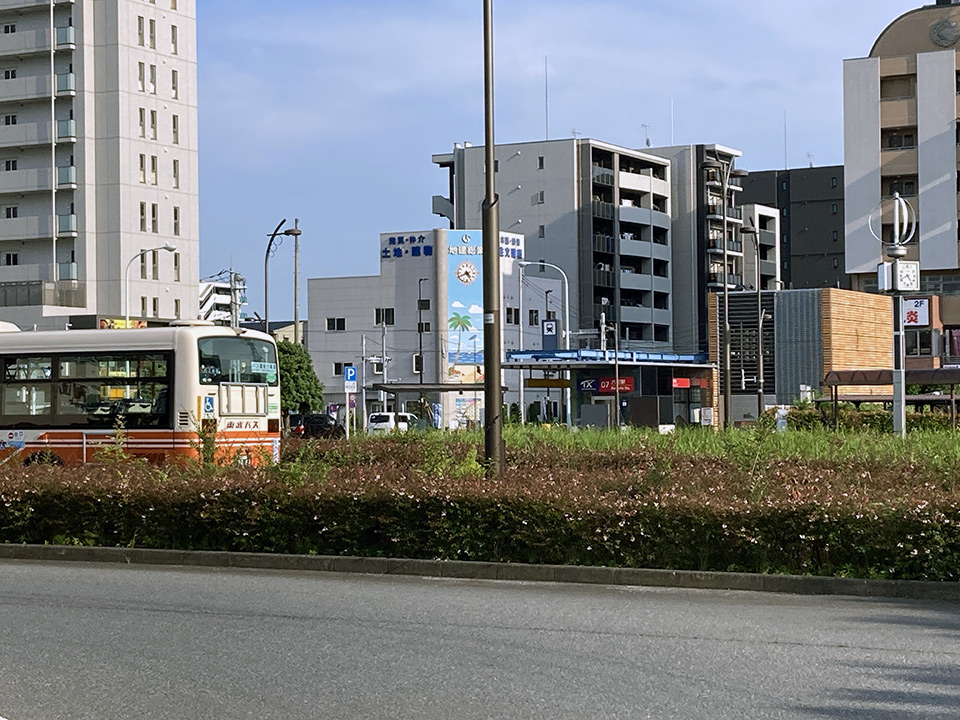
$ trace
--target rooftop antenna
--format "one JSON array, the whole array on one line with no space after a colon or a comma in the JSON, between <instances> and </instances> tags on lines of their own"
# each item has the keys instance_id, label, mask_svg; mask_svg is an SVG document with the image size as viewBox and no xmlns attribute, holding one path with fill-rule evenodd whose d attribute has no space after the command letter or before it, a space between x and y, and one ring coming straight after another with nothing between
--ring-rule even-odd
<instances>
[{"instance_id":1,"label":"rooftop antenna","mask_svg":"<svg viewBox=\"0 0 960 720\"><path fill-rule=\"evenodd\" d=\"M582 133L579 133L574 127L571 131L572 134L574 138L578 138Z\"/></svg>"},{"instance_id":2,"label":"rooftop antenna","mask_svg":"<svg viewBox=\"0 0 960 720\"><path fill-rule=\"evenodd\" d=\"M545 113L545 140L549 140L549 114L548 91L548 70L547 57L545 54L544 61L544 91Z\"/></svg>"},{"instance_id":3,"label":"rooftop antenna","mask_svg":"<svg viewBox=\"0 0 960 720\"><path fill-rule=\"evenodd\" d=\"M645 136L645 141L646 147L650 147L651 143L648 132L651 127L647 124L642 122L641 126L644 130Z\"/></svg>"},{"instance_id":4,"label":"rooftop antenna","mask_svg":"<svg viewBox=\"0 0 960 720\"><path fill-rule=\"evenodd\" d=\"M814 168L814 164L813 160L814 156L811 152L807 152L807 156L810 168Z\"/></svg>"},{"instance_id":5,"label":"rooftop antenna","mask_svg":"<svg viewBox=\"0 0 960 720\"><path fill-rule=\"evenodd\" d=\"M671 146L674 146L675 142L674 131L675 127L674 104L674 98L671 98L671 102L670 106L671 110Z\"/></svg>"}]
</instances>

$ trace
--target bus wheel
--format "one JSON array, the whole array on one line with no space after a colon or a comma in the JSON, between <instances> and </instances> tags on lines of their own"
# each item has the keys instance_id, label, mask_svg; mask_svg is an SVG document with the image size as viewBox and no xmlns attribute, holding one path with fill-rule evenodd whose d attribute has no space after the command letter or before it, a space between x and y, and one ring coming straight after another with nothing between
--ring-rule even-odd
<instances>
[{"instance_id":1,"label":"bus wheel","mask_svg":"<svg viewBox=\"0 0 960 720\"><path fill-rule=\"evenodd\" d=\"M37 465L48 465L63 466L64 462L59 456L52 452L48 451L40 451L30 454L23 462L24 466Z\"/></svg>"}]
</instances>

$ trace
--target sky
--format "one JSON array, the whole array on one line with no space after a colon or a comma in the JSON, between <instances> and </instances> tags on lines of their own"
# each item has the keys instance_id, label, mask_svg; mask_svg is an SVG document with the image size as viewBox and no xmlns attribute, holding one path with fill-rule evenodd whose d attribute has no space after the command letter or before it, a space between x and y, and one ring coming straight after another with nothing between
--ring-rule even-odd
<instances>
[{"instance_id":1,"label":"sky","mask_svg":"<svg viewBox=\"0 0 960 720\"><path fill-rule=\"evenodd\" d=\"M231 267L247 279L248 314L263 313L264 255L269 234L282 219L300 220L300 319L307 319L307 278L378 274L380 233L445 227L445 221L431 212L433 195L447 193L447 173L431 163L432 154L450 152L455 142L484 142L482 0L198 0L198 46L201 278ZM867 56L875 39L892 20L923 3L898 0L742 0L732 3L686 0L494 0L495 136L497 144L583 136L625 146L716 143L742 150L741 167L753 171L842 163L842 60ZM293 239L286 238L270 262L270 320L293 318Z\"/></svg>"}]
</instances>

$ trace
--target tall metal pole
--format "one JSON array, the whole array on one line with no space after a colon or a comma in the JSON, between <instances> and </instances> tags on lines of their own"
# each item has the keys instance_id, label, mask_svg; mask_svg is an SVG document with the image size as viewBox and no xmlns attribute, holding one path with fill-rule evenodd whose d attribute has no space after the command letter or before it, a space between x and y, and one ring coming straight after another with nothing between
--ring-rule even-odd
<instances>
[{"instance_id":1,"label":"tall metal pole","mask_svg":"<svg viewBox=\"0 0 960 720\"><path fill-rule=\"evenodd\" d=\"M518 350L523 352L524 348L523 289L523 270L525 266L522 262L518 264L519 291L518 289L518 315L519 339ZM525 424L525 396L523 370L522 367L519 371L519 391L520 419L521 425Z\"/></svg>"},{"instance_id":2,"label":"tall metal pole","mask_svg":"<svg viewBox=\"0 0 960 720\"><path fill-rule=\"evenodd\" d=\"M282 226L287 222L284 218L277 226L274 231L270 234L268 243L265 254L264 269L264 333L269 334L269 282L268 263L272 253L274 240L279 233Z\"/></svg>"},{"instance_id":3,"label":"tall metal pole","mask_svg":"<svg viewBox=\"0 0 960 720\"><path fill-rule=\"evenodd\" d=\"M504 450L502 442L502 409L500 287L499 230L499 209L495 186L494 96L493 88L494 70L493 43L493 0L484 0L483 8L485 125L486 195L482 208L484 330L485 457L488 477L498 477L502 475L504 463Z\"/></svg>"},{"instance_id":4,"label":"tall metal pole","mask_svg":"<svg viewBox=\"0 0 960 720\"><path fill-rule=\"evenodd\" d=\"M729 170L732 166L732 159L725 170L721 170L721 178L722 200L721 208L722 216L722 225L723 293L723 360L724 364L723 383L724 402L723 423L724 428L731 428L732 402L731 379L731 331L729 319L728 266L728 240L727 236L728 224L727 214Z\"/></svg>"},{"instance_id":5,"label":"tall metal pole","mask_svg":"<svg viewBox=\"0 0 960 720\"><path fill-rule=\"evenodd\" d=\"M55 64L56 40L56 33L54 13L55 0L50 0L49 25L51 44L49 60L51 89L50 100L51 126L51 221L52 245L52 278L55 284L60 280L59 273L59 265L57 259L58 229L58 216L56 206L56 197L58 181L56 161L57 133L56 107L57 85L57 80Z\"/></svg>"},{"instance_id":6,"label":"tall metal pole","mask_svg":"<svg viewBox=\"0 0 960 720\"><path fill-rule=\"evenodd\" d=\"M541 329L543 328L543 324L549 317L549 294L553 291L550 289L544 290L544 315L541 321ZM551 393L549 385L546 389L547 405L547 412L545 415L544 420L553 420L553 413ZM546 370L544 373L544 377L546 377Z\"/></svg>"},{"instance_id":7,"label":"tall metal pole","mask_svg":"<svg viewBox=\"0 0 960 720\"><path fill-rule=\"evenodd\" d=\"M422 283L429 278L418 278L418 340L419 366L419 383L422 385L424 381L423 333L422 308ZM421 402L423 402L423 398L421 394Z\"/></svg>"},{"instance_id":8,"label":"tall metal pole","mask_svg":"<svg viewBox=\"0 0 960 720\"><path fill-rule=\"evenodd\" d=\"M293 229L284 233L294 235L294 341L295 345L300 345L301 339L299 316L299 239L301 232L299 229L299 220L295 217L295 225Z\"/></svg>"}]
</instances>

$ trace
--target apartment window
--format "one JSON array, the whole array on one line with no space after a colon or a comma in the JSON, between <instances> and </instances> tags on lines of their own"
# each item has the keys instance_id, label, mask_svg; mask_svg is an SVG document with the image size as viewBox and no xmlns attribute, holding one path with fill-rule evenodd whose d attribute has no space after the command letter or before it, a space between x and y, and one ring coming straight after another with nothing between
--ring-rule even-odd
<instances>
[{"instance_id":1,"label":"apartment window","mask_svg":"<svg viewBox=\"0 0 960 720\"><path fill-rule=\"evenodd\" d=\"M788 242L788 235L784 234L782 236L782 242L783 244L787 244Z\"/></svg>"},{"instance_id":2,"label":"apartment window","mask_svg":"<svg viewBox=\"0 0 960 720\"><path fill-rule=\"evenodd\" d=\"M531 309L529 312L529 326L539 326L540 322L539 315L539 310L535 309Z\"/></svg>"},{"instance_id":3,"label":"apartment window","mask_svg":"<svg viewBox=\"0 0 960 720\"><path fill-rule=\"evenodd\" d=\"M172 98L177 99L179 95L178 70L171 70L171 90Z\"/></svg>"},{"instance_id":4,"label":"apartment window","mask_svg":"<svg viewBox=\"0 0 960 720\"><path fill-rule=\"evenodd\" d=\"M538 170L543 170L544 168L544 156L538 156Z\"/></svg>"},{"instance_id":5,"label":"apartment window","mask_svg":"<svg viewBox=\"0 0 960 720\"><path fill-rule=\"evenodd\" d=\"M545 198L544 191L540 190L538 194L538 201L537 199L538 204L544 204L545 200Z\"/></svg>"},{"instance_id":6,"label":"apartment window","mask_svg":"<svg viewBox=\"0 0 960 720\"><path fill-rule=\"evenodd\" d=\"M139 183L146 183L146 154L139 154Z\"/></svg>"},{"instance_id":7,"label":"apartment window","mask_svg":"<svg viewBox=\"0 0 960 720\"><path fill-rule=\"evenodd\" d=\"M831 180L831 186L832 188L836 188L838 184L838 178L836 177L832 177Z\"/></svg>"},{"instance_id":8,"label":"apartment window","mask_svg":"<svg viewBox=\"0 0 960 720\"><path fill-rule=\"evenodd\" d=\"M833 261L833 267L834 269L838 268L838 259L834 258Z\"/></svg>"},{"instance_id":9,"label":"apartment window","mask_svg":"<svg viewBox=\"0 0 960 720\"><path fill-rule=\"evenodd\" d=\"M145 42L145 18L142 16L138 16L137 26L138 28L138 46L144 46Z\"/></svg>"},{"instance_id":10,"label":"apartment window","mask_svg":"<svg viewBox=\"0 0 960 720\"><path fill-rule=\"evenodd\" d=\"M157 139L157 110L150 110L150 118L151 138L155 140Z\"/></svg>"},{"instance_id":11,"label":"apartment window","mask_svg":"<svg viewBox=\"0 0 960 720\"><path fill-rule=\"evenodd\" d=\"M332 332L340 332L345 331L345 318L341 317L329 317L326 319L327 327L327 331Z\"/></svg>"},{"instance_id":12,"label":"apartment window","mask_svg":"<svg viewBox=\"0 0 960 720\"><path fill-rule=\"evenodd\" d=\"M832 230L832 240L836 242L837 240L838 242L839 236L838 231L834 230L833 232Z\"/></svg>"},{"instance_id":13,"label":"apartment window","mask_svg":"<svg viewBox=\"0 0 960 720\"><path fill-rule=\"evenodd\" d=\"M155 296L152 300L152 313L153 317L159 317L159 298Z\"/></svg>"},{"instance_id":14,"label":"apartment window","mask_svg":"<svg viewBox=\"0 0 960 720\"><path fill-rule=\"evenodd\" d=\"M419 322L418 325L418 333L431 333L431 322Z\"/></svg>"},{"instance_id":15,"label":"apartment window","mask_svg":"<svg viewBox=\"0 0 960 720\"><path fill-rule=\"evenodd\" d=\"M151 229L153 233L159 233L159 222L158 217L159 215L158 204L154 203L151 206Z\"/></svg>"},{"instance_id":16,"label":"apartment window","mask_svg":"<svg viewBox=\"0 0 960 720\"><path fill-rule=\"evenodd\" d=\"M4 34L11 34L17 31L15 24L4 24Z\"/></svg>"},{"instance_id":17,"label":"apartment window","mask_svg":"<svg viewBox=\"0 0 960 720\"><path fill-rule=\"evenodd\" d=\"M171 4L170 6L172 10L176 10L178 9L177 4L178 6L177 0L171 0Z\"/></svg>"},{"instance_id":18,"label":"apartment window","mask_svg":"<svg viewBox=\"0 0 960 720\"><path fill-rule=\"evenodd\" d=\"M139 121L140 137L146 137L146 112L145 108L139 108Z\"/></svg>"},{"instance_id":19,"label":"apartment window","mask_svg":"<svg viewBox=\"0 0 960 720\"><path fill-rule=\"evenodd\" d=\"M412 369L414 374L419 374L423 372L423 359L422 355L418 353L414 353L412 357Z\"/></svg>"},{"instance_id":20,"label":"apartment window","mask_svg":"<svg viewBox=\"0 0 960 720\"><path fill-rule=\"evenodd\" d=\"M180 236L180 221L181 217L180 212L180 207L176 205L173 209L173 236Z\"/></svg>"},{"instance_id":21,"label":"apartment window","mask_svg":"<svg viewBox=\"0 0 960 720\"><path fill-rule=\"evenodd\" d=\"M146 67L144 62L140 62L138 65L138 90L142 92L145 90Z\"/></svg>"},{"instance_id":22,"label":"apartment window","mask_svg":"<svg viewBox=\"0 0 960 720\"><path fill-rule=\"evenodd\" d=\"M4 171L17 171L18 161L15 159L9 159L4 161L3 167Z\"/></svg>"},{"instance_id":23,"label":"apartment window","mask_svg":"<svg viewBox=\"0 0 960 720\"><path fill-rule=\"evenodd\" d=\"M18 217L18 206L12 205L14 206L6 206L4 209L4 217L7 219L14 219Z\"/></svg>"},{"instance_id":24,"label":"apartment window","mask_svg":"<svg viewBox=\"0 0 960 720\"><path fill-rule=\"evenodd\" d=\"M147 296L141 296L141 304L140 317L147 317L148 300Z\"/></svg>"},{"instance_id":25,"label":"apartment window","mask_svg":"<svg viewBox=\"0 0 960 720\"><path fill-rule=\"evenodd\" d=\"M838 204L833 202L832 206L831 211L832 209L832 214L838 214Z\"/></svg>"},{"instance_id":26,"label":"apartment window","mask_svg":"<svg viewBox=\"0 0 960 720\"><path fill-rule=\"evenodd\" d=\"M178 29L176 25L171 25L171 52L174 56L178 54Z\"/></svg>"},{"instance_id":27,"label":"apartment window","mask_svg":"<svg viewBox=\"0 0 960 720\"><path fill-rule=\"evenodd\" d=\"M538 228L538 238L545 238L545 226L543 225L539 225Z\"/></svg>"},{"instance_id":28,"label":"apartment window","mask_svg":"<svg viewBox=\"0 0 960 720\"><path fill-rule=\"evenodd\" d=\"M782 217L786 217L787 215L787 208L785 207L781 209L781 213Z\"/></svg>"},{"instance_id":29,"label":"apartment window","mask_svg":"<svg viewBox=\"0 0 960 720\"><path fill-rule=\"evenodd\" d=\"M153 250L150 254L151 270L153 279L159 279L159 250Z\"/></svg>"},{"instance_id":30,"label":"apartment window","mask_svg":"<svg viewBox=\"0 0 960 720\"><path fill-rule=\"evenodd\" d=\"M14 266L19 265L19 254L15 252L8 252L4 254L4 260L3 264L6 266Z\"/></svg>"},{"instance_id":31,"label":"apartment window","mask_svg":"<svg viewBox=\"0 0 960 720\"><path fill-rule=\"evenodd\" d=\"M181 318L181 300L178 298L174 298L174 316L177 320Z\"/></svg>"},{"instance_id":32,"label":"apartment window","mask_svg":"<svg viewBox=\"0 0 960 720\"><path fill-rule=\"evenodd\" d=\"M353 363L349 362L333 362L333 376L342 376L344 372L344 367L353 367Z\"/></svg>"},{"instance_id":33,"label":"apartment window","mask_svg":"<svg viewBox=\"0 0 960 720\"><path fill-rule=\"evenodd\" d=\"M179 144L179 115L172 115L172 130L173 144Z\"/></svg>"},{"instance_id":34,"label":"apartment window","mask_svg":"<svg viewBox=\"0 0 960 720\"><path fill-rule=\"evenodd\" d=\"M507 307L506 310L506 324L513 325L519 324L519 308Z\"/></svg>"},{"instance_id":35,"label":"apartment window","mask_svg":"<svg viewBox=\"0 0 960 720\"><path fill-rule=\"evenodd\" d=\"M148 279L148 267L147 254L145 249L141 249L139 256L140 264L140 279Z\"/></svg>"},{"instance_id":36,"label":"apartment window","mask_svg":"<svg viewBox=\"0 0 960 720\"><path fill-rule=\"evenodd\" d=\"M156 21L152 18L149 22L149 47L155 50L156 46Z\"/></svg>"},{"instance_id":37,"label":"apartment window","mask_svg":"<svg viewBox=\"0 0 960 720\"><path fill-rule=\"evenodd\" d=\"M151 184L156 186L158 183L158 156L151 156L150 161Z\"/></svg>"},{"instance_id":38,"label":"apartment window","mask_svg":"<svg viewBox=\"0 0 960 720\"><path fill-rule=\"evenodd\" d=\"M782 191L786 191L788 189L788 185L787 181L782 181L781 184L781 189Z\"/></svg>"},{"instance_id":39,"label":"apartment window","mask_svg":"<svg viewBox=\"0 0 960 720\"><path fill-rule=\"evenodd\" d=\"M375 325L386 325L393 326L395 323L395 315L394 308L375 308Z\"/></svg>"},{"instance_id":40,"label":"apartment window","mask_svg":"<svg viewBox=\"0 0 960 720\"><path fill-rule=\"evenodd\" d=\"M173 165L173 187L176 189L180 187L180 164L178 159L175 159L172 161Z\"/></svg>"},{"instance_id":41,"label":"apartment window","mask_svg":"<svg viewBox=\"0 0 960 720\"><path fill-rule=\"evenodd\" d=\"M149 92L155 95L157 92L157 70L156 65L150 64L149 87Z\"/></svg>"},{"instance_id":42,"label":"apartment window","mask_svg":"<svg viewBox=\"0 0 960 720\"><path fill-rule=\"evenodd\" d=\"M4 116L4 125L9 126L13 125L17 125L17 114L8 114Z\"/></svg>"},{"instance_id":43,"label":"apartment window","mask_svg":"<svg viewBox=\"0 0 960 720\"><path fill-rule=\"evenodd\" d=\"M146 203L141 201L140 206L140 230L145 233L147 229L147 218Z\"/></svg>"},{"instance_id":44,"label":"apartment window","mask_svg":"<svg viewBox=\"0 0 960 720\"><path fill-rule=\"evenodd\" d=\"M17 72L16 68L7 68L9 69L4 69L3 74L5 80L17 79Z\"/></svg>"},{"instance_id":45,"label":"apartment window","mask_svg":"<svg viewBox=\"0 0 960 720\"><path fill-rule=\"evenodd\" d=\"M181 278L181 256L179 252L175 252L173 258L174 282L180 282Z\"/></svg>"}]
</instances>

